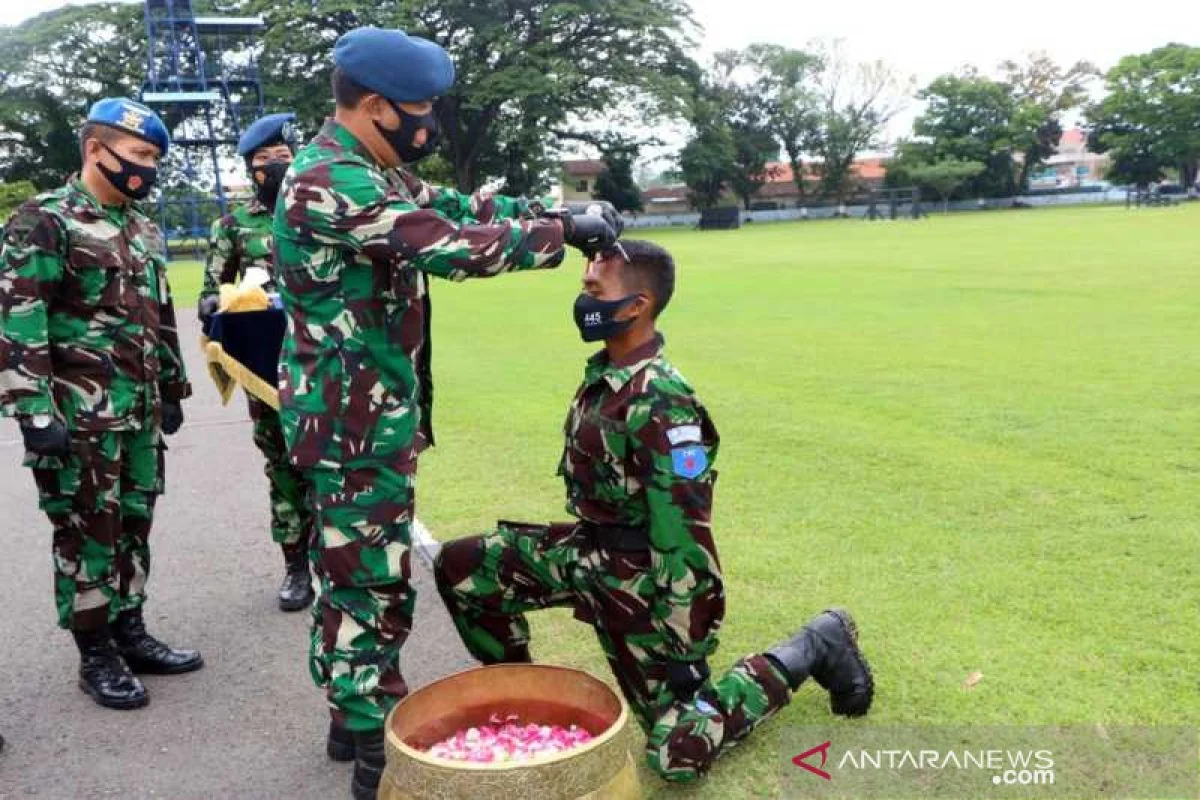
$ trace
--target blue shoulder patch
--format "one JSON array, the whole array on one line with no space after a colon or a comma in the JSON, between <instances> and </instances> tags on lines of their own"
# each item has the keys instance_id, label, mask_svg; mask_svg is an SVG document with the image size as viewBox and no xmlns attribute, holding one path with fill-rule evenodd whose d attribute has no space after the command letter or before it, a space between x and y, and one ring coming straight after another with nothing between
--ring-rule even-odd
<instances>
[{"instance_id":1,"label":"blue shoulder patch","mask_svg":"<svg viewBox=\"0 0 1200 800\"><path fill-rule=\"evenodd\" d=\"M691 445L683 447L676 447L671 450L673 470L675 474L686 479L692 479L702 474L709 464L705 447L698 445Z\"/></svg>"}]
</instances>

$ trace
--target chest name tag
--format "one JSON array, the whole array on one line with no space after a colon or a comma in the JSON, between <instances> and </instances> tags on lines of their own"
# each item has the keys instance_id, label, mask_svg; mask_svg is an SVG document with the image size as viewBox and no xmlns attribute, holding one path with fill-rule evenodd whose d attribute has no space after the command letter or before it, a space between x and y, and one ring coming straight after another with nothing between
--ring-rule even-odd
<instances>
[{"instance_id":1,"label":"chest name tag","mask_svg":"<svg viewBox=\"0 0 1200 800\"><path fill-rule=\"evenodd\" d=\"M700 443L702 439L700 426L696 425L682 425L667 430L666 435L671 445L674 446L687 442L695 442Z\"/></svg>"},{"instance_id":2,"label":"chest name tag","mask_svg":"<svg viewBox=\"0 0 1200 800\"><path fill-rule=\"evenodd\" d=\"M709 464L705 448L699 445L691 445L684 447L676 447L671 450L673 472L678 476L688 479L692 479L703 473Z\"/></svg>"}]
</instances>

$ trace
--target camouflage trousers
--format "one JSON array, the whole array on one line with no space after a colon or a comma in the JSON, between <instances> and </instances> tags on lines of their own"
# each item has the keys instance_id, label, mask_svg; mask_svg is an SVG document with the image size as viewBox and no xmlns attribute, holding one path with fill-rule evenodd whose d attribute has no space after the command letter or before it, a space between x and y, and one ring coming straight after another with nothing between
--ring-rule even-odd
<instances>
[{"instance_id":1,"label":"camouflage trousers","mask_svg":"<svg viewBox=\"0 0 1200 800\"><path fill-rule=\"evenodd\" d=\"M150 567L149 537L156 497L163 492L165 446L156 427L142 430L71 435L71 455L61 458L27 454L24 463L32 469L39 495L39 504L53 526L54 595L59 627L66 629L91 630L113 621L119 612L142 606Z\"/></svg>"},{"instance_id":2,"label":"camouflage trousers","mask_svg":"<svg viewBox=\"0 0 1200 800\"><path fill-rule=\"evenodd\" d=\"M268 479L271 514L271 533L273 541L280 544L286 557L308 551L308 535L312 525L312 515L308 507L302 473L289 462L278 412L267 404L248 396L250 414L253 421L253 440L265 459L264 471Z\"/></svg>"},{"instance_id":3,"label":"camouflage trousers","mask_svg":"<svg viewBox=\"0 0 1200 800\"><path fill-rule=\"evenodd\" d=\"M550 607L573 607L576 618L591 624L607 657L612 672L647 736L646 757L651 768L668 781L691 781L705 773L720 754L737 743L791 700L786 678L762 655L747 656L723 675L711 679L692 696L677 696L667 681L667 636L659 631L642 593L650 566L649 551L609 551L598 546L573 523L548 526L501 522L495 532L445 543L434 568L439 591L469 652L483 663L529 661L529 627L523 612Z\"/></svg>"},{"instance_id":4,"label":"camouflage trousers","mask_svg":"<svg viewBox=\"0 0 1200 800\"><path fill-rule=\"evenodd\" d=\"M333 719L353 731L368 731L382 728L386 714L408 691L400 670L400 650L410 632L416 595L411 584L411 523L413 514L415 461L411 471L384 466L343 470L309 469L303 475L311 493L315 517L310 553L319 588L314 606L309 663L314 682L325 690Z\"/></svg>"}]
</instances>

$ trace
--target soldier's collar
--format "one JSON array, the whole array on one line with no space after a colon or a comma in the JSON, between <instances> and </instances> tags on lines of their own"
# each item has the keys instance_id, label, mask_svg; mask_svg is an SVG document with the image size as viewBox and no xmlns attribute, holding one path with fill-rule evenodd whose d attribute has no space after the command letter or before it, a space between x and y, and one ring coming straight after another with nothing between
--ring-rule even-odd
<instances>
[{"instance_id":1,"label":"soldier's collar","mask_svg":"<svg viewBox=\"0 0 1200 800\"><path fill-rule=\"evenodd\" d=\"M342 146L356 153L370 164L376 164L375 160L366 147L354 135L350 130L330 116L323 125L319 134L330 138Z\"/></svg>"},{"instance_id":2,"label":"soldier's collar","mask_svg":"<svg viewBox=\"0 0 1200 800\"><path fill-rule=\"evenodd\" d=\"M660 333L656 333L652 339L634 350L618 361L610 363L606 350L601 350L589 358L585 372L585 381L591 385L603 378L614 391L619 391L639 372L643 369L660 354L665 344L665 337Z\"/></svg>"},{"instance_id":3,"label":"soldier's collar","mask_svg":"<svg viewBox=\"0 0 1200 800\"><path fill-rule=\"evenodd\" d=\"M77 172L71 177L69 184L74 195L75 204L79 209L97 219L106 219L110 210L122 211L121 207L106 207L90 192L82 181L80 176Z\"/></svg>"}]
</instances>

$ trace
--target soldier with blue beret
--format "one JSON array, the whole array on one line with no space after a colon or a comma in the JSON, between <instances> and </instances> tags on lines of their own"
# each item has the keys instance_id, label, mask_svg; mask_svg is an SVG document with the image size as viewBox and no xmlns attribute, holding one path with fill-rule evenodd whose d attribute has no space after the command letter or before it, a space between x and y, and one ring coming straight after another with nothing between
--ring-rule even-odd
<instances>
[{"instance_id":1,"label":"soldier with blue beret","mask_svg":"<svg viewBox=\"0 0 1200 800\"><path fill-rule=\"evenodd\" d=\"M384 765L384 718L407 691L399 656L411 627L415 596L409 572L417 456L431 444L430 279L457 281L559 266L567 245L598 248L615 241L620 226L600 216L544 215L523 199L433 187L404 168L434 152L440 129L433 102L451 90L456 73L449 54L436 43L398 31L367 27L346 32L335 44L332 83L336 114L298 154L285 180L275 216L276 268L289 325L280 362L280 415L291 462L301 469L315 509L313 553L321 586L316 603L309 666L317 684L325 690L332 717L327 747L331 759L356 761L351 787L355 800L375 798Z\"/></svg>"},{"instance_id":2,"label":"soldier with blue beret","mask_svg":"<svg viewBox=\"0 0 1200 800\"><path fill-rule=\"evenodd\" d=\"M0 413L17 419L25 444L25 465L31 468L42 508L51 522L55 603L59 626L72 632L80 653L79 687L104 707L123 709L145 706L149 696L135 673L176 674L201 668L203 661L199 652L172 648L147 633L142 610L151 561L149 539L156 499L164 490L164 436L176 433L183 421L182 400L191 394L180 349L160 230L139 204L156 184L158 163L171 141L163 121L144 105L125 98L107 98L93 105L79 134L83 168L62 187L28 200L10 217L0 252Z\"/></svg>"},{"instance_id":3,"label":"soldier with blue beret","mask_svg":"<svg viewBox=\"0 0 1200 800\"><path fill-rule=\"evenodd\" d=\"M263 288L269 292L276 290L273 256L272 220L281 183L293 160L295 113L285 112L265 115L249 125L238 141L237 152L243 158L255 195L212 223L208 255L198 310L202 327L219 307L219 286L238 283L249 268L261 268L271 278ZM307 551L312 518L299 472L288 462L278 411L269 404L248 394L249 413L253 422L253 440L265 459L265 472L268 477L272 540L282 549L285 573L278 591L278 604L283 611L299 611L311 604L314 595Z\"/></svg>"}]
</instances>

